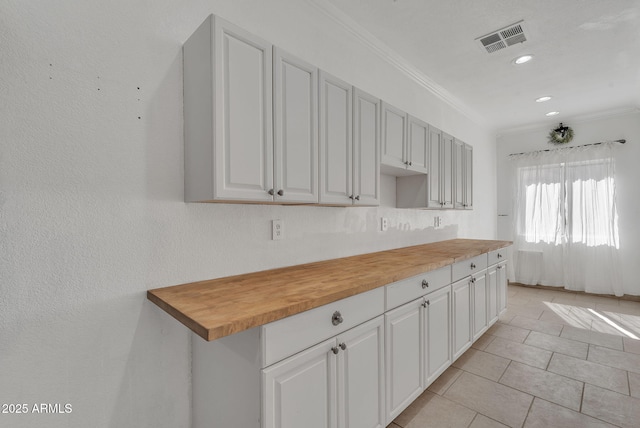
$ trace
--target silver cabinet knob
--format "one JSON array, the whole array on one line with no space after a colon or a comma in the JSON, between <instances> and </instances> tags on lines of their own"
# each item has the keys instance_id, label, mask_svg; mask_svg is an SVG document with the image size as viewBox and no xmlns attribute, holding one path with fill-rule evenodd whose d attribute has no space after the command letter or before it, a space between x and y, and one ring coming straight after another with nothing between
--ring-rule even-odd
<instances>
[{"instance_id":1,"label":"silver cabinet knob","mask_svg":"<svg viewBox=\"0 0 640 428\"><path fill-rule=\"evenodd\" d=\"M429 284L427 280L425 279L423 279L421 284L423 289L425 289L429 287Z\"/></svg>"},{"instance_id":2,"label":"silver cabinet knob","mask_svg":"<svg viewBox=\"0 0 640 428\"><path fill-rule=\"evenodd\" d=\"M282 189L281 189L276 193L280 196L283 196L284 193Z\"/></svg>"},{"instance_id":3,"label":"silver cabinet knob","mask_svg":"<svg viewBox=\"0 0 640 428\"><path fill-rule=\"evenodd\" d=\"M354 199L356 200L360 200L360 195L357 195L357 197L356 195Z\"/></svg>"},{"instance_id":4,"label":"silver cabinet knob","mask_svg":"<svg viewBox=\"0 0 640 428\"><path fill-rule=\"evenodd\" d=\"M340 343L339 345L340 349L345 350L346 350L347 346L346 343L342 342L344 343Z\"/></svg>"},{"instance_id":5,"label":"silver cabinet knob","mask_svg":"<svg viewBox=\"0 0 640 428\"><path fill-rule=\"evenodd\" d=\"M475 269L476 267L475 263L471 263L470 267L472 268L470 269Z\"/></svg>"},{"instance_id":6,"label":"silver cabinet knob","mask_svg":"<svg viewBox=\"0 0 640 428\"><path fill-rule=\"evenodd\" d=\"M332 347L331 350L334 354L338 354L339 352L339 351L338 347Z\"/></svg>"},{"instance_id":7,"label":"silver cabinet knob","mask_svg":"<svg viewBox=\"0 0 640 428\"><path fill-rule=\"evenodd\" d=\"M354 199L354 195L353 194L349 196L349 199L353 200Z\"/></svg>"},{"instance_id":8,"label":"silver cabinet knob","mask_svg":"<svg viewBox=\"0 0 640 428\"><path fill-rule=\"evenodd\" d=\"M340 312L338 311L336 311L332 316L332 323L335 327L343 322L343 318Z\"/></svg>"},{"instance_id":9,"label":"silver cabinet knob","mask_svg":"<svg viewBox=\"0 0 640 428\"><path fill-rule=\"evenodd\" d=\"M498 253L497 256L497 258L502 258L503 257L502 254Z\"/></svg>"},{"instance_id":10,"label":"silver cabinet knob","mask_svg":"<svg viewBox=\"0 0 640 428\"><path fill-rule=\"evenodd\" d=\"M274 189L269 189L268 192L269 195L273 196L274 194Z\"/></svg>"}]
</instances>

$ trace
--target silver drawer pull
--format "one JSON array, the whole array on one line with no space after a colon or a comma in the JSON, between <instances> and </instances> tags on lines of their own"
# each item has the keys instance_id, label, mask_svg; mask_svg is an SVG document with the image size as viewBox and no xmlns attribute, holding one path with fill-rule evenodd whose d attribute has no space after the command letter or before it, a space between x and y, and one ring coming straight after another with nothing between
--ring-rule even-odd
<instances>
[{"instance_id":1,"label":"silver drawer pull","mask_svg":"<svg viewBox=\"0 0 640 428\"><path fill-rule=\"evenodd\" d=\"M342 342L344 343L340 343L339 345L340 349L345 350L346 350L347 346L346 343Z\"/></svg>"},{"instance_id":2,"label":"silver drawer pull","mask_svg":"<svg viewBox=\"0 0 640 428\"><path fill-rule=\"evenodd\" d=\"M332 316L332 323L335 327L343 322L343 318L340 312L338 311L336 311Z\"/></svg>"},{"instance_id":3,"label":"silver drawer pull","mask_svg":"<svg viewBox=\"0 0 640 428\"><path fill-rule=\"evenodd\" d=\"M429 287L429 284L427 280L425 279L423 279L422 282L422 288L425 289Z\"/></svg>"},{"instance_id":4,"label":"silver drawer pull","mask_svg":"<svg viewBox=\"0 0 640 428\"><path fill-rule=\"evenodd\" d=\"M475 269L476 267L475 263L471 263L471 269Z\"/></svg>"},{"instance_id":5,"label":"silver drawer pull","mask_svg":"<svg viewBox=\"0 0 640 428\"><path fill-rule=\"evenodd\" d=\"M331 350L334 354L338 354L339 352L339 351L338 347L332 347Z\"/></svg>"}]
</instances>

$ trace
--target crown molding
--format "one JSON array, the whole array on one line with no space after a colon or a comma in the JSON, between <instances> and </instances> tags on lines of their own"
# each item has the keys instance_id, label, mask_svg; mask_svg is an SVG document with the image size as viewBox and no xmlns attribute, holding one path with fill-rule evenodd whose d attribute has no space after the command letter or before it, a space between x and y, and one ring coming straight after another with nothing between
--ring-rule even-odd
<instances>
[{"instance_id":1,"label":"crown molding","mask_svg":"<svg viewBox=\"0 0 640 428\"><path fill-rule=\"evenodd\" d=\"M476 123L485 127L489 126L487 120L477 112L469 107L443 87L437 83L399 54L376 37L341 10L326 0L306 0L312 5L347 31L371 51L442 101Z\"/></svg>"},{"instance_id":2,"label":"crown molding","mask_svg":"<svg viewBox=\"0 0 640 428\"><path fill-rule=\"evenodd\" d=\"M623 108L611 109L603 111L581 114L559 119L548 119L545 121L537 122L515 127L501 129L496 132L496 136L499 137L511 134L547 129L550 125L560 121L564 123L572 122L573 123L583 123L591 121L628 115L633 114L640 113L640 107L625 107Z\"/></svg>"}]
</instances>

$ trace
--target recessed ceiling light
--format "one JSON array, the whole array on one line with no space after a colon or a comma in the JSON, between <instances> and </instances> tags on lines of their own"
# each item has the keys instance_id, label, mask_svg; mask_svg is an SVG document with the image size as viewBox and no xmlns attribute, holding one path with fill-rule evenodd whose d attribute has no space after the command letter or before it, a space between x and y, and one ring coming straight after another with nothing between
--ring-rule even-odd
<instances>
[{"instance_id":1,"label":"recessed ceiling light","mask_svg":"<svg viewBox=\"0 0 640 428\"><path fill-rule=\"evenodd\" d=\"M554 116L559 114L559 112L557 111L554 111L546 113L546 116Z\"/></svg>"},{"instance_id":2,"label":"recessed ceiling light","mask_svg":"<svg viewBox=\"0 0 640 428\"><path fill-rule=\"evenodd\" d=\"M535 101L539 103L548 101L553 97L549 96L544 96L536 99Z\"/></svg>"},{"instance_id":3,"label":"recessed ceiling light","mask_svg":"<svg viewBox=\"0 0 640 428\"><path fill-rule=\"evenodd\" d=\"M513 63L517 65L523 64L530 61L533 57L533 55L531 55L527 54L519 57L513 60Z\"/></svg>"}]
</instances>

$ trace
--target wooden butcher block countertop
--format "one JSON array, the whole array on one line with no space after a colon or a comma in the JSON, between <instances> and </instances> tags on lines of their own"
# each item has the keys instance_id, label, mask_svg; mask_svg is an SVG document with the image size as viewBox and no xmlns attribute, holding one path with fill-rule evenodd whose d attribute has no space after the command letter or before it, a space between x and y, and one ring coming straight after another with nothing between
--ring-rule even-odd
<instances>
[{"instance_id":1,"label":"wooden butcher block countertop","mask_svg":"<svg viewBox=\"0 0 640 428\"><path fill-rule=\"evenodd\" d=\"M509 241L455 239L451 240L293 266L264 271L149 290L146 297L203 338L209 341L283 318L407 278L510 245Z\"/></svg>"}]
</instances>

